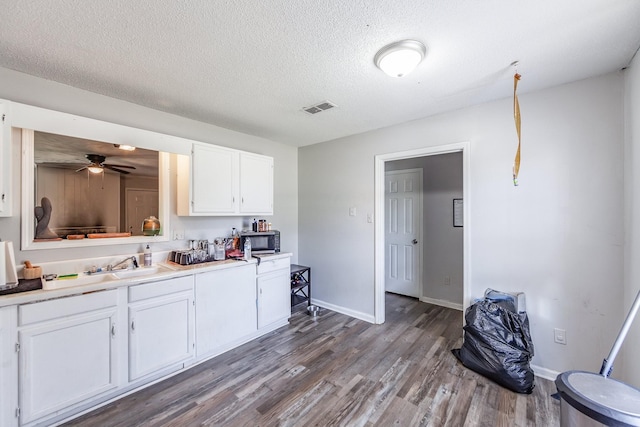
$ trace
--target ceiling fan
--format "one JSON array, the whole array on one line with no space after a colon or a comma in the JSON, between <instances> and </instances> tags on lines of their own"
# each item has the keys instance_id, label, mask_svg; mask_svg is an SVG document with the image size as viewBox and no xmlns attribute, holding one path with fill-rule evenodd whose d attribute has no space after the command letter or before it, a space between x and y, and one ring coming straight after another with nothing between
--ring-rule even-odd
<instances>
[{"instance_id":1,"label":"ceiling fan","mask_svg":"<svg viewBox=\"0 0 640 427\"><path fill-rule=\"evenodd\" d=\"M104 168L105 168L124 174L129 174L130 172L122 169L122 168L133 169L137 169L132 166L111 164L105 163L106 157L102 155L94 154L86 154L85 157L92 163L84 166L76 171L77 172L87 169L93 173L98 173L103 172Z\"/></svg>"}]
</instances>

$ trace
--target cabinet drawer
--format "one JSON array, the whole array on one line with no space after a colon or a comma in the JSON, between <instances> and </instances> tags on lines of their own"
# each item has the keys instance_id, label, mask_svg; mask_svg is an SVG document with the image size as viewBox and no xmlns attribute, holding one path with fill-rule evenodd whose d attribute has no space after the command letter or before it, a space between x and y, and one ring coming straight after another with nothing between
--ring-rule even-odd
<instances>
[{"instance_id":1,"label":"cabinet drawer","mask_svg":"<svg viewBox=\"0 0 640 427\"><path fill-rule=\"evenodd\" d=\"M23 326L39 322L93 311L117 305L117 290L105 291L69 297L35 303L27 304L19 306L18 315L19 326Z\"/></svg>"},{"instance_id":2,"label":"cabinet drawer","mask_svg":"<svg viewBox=\"0 0 640 427\"><path fill-rule=\"evenodd\" d=\"M286 257L272 260L262 258L260 263L257 267L257 274L262 274L282 269L290 269L290 257Z\"/></svg>"},{"instance_id":3,"label":"cabinet drawer","mask_svg":"<svg viewBox=\"0 0 640 427\"><path fill-rule=\"evenodd\" d=\"M155 282L148 283L129 287L129 302L133 302L170 294L185 291L191 291L193 287L194 276L190 275L182 277Z\"/></svg>"}]
</instances>

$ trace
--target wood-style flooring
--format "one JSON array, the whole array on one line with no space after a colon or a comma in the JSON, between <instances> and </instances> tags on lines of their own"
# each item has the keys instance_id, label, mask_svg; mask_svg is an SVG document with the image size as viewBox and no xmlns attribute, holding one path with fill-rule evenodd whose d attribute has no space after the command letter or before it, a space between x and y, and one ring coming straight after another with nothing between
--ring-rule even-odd
<instances>
[{"instance_id":1,"label":"wood-style flooring","mask_svg":"<svg viewBox=\"0 0 640 427\"><path fill-rule=\"evenodd\" d=\"M71 421L68 426L388 426L559 426L559 403L549 396L556 391L552 382L537 378L534 392L530 396L514 393L463 367L451 353L451 349L460 347L462 339L462 312L424 303L402 296L386 294L386 323L375 325L324 309L316 320L308 316L302 304L295 309L289 325L175 376Z\"/></svg>"}]
</instances>

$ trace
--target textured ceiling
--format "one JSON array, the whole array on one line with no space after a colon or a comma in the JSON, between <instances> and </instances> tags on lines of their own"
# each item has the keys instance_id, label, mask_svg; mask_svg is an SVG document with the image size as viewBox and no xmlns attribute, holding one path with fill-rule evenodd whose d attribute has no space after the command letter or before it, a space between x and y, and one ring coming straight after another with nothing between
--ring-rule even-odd
<instances>
[{"instance_id":1,"label":"textured ceiling","mask_svg":"<svg viewBox=\"0 0 640 427\"><path fill-rule=\"evenodd\" d=\"M192 0L185 2L170 0L139 1L123 0L4 0L0 13L0 66L148 107L292 145L303 146L425 117L433 114L508 96L512 90L513 61L519 60L518 72L523 75L519 90L523 93L618 70L627 66L640 45L640 0L482 0L395 0L292 0ZM379 47L407 37L424 42L428 49L427 58L413 73L401 79L390 78L375 67L372 60ZM330 100L339 107L311 116L300 109L325 100Z\"/></svg>"}]
</instances>

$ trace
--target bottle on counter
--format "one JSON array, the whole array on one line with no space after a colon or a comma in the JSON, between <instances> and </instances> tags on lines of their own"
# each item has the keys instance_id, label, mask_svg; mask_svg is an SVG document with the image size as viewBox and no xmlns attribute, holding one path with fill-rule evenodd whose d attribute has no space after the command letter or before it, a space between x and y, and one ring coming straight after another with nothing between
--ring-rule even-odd
<instances>
[{"instance_id":1,"label":"bottle on counter","mask_svg":"<svg viewBox=\"0 0 640 427\"><path fill-rule=\"evenodd\" d=\"M143 266L148 267L152 265L152 252L149 245L147 244L145 249L144 250Z\"/></svg>"},{"instance_id":2,"label":"bottle on counter","mask_svg":"<svg viewBox=\"0 0 640 427\"><path fill-rule=\"evenodd\" d=\"M251 242L249 237L247 237L244 242L244 260L246 261L250 260L252 256L251 253Z\"/></svg>"},{"instance_id":3,"label":"bottle on counter","mask_svg":"<svg viewBox=\"0 0 640 427\"><path fill-rule=\"evenodd\" d=\"M232 228L232 244L231 246L232 250L238 250L240 249L239 246L240 245L239 240L239 236L237 231L236 228Z\"/></svg>"},{"instance_id":4,"label":"bottle on counter","mask_svg":"<svg viewBox=\"0 0 640 427\"><path fill-rule=\"evenodd\" d=\"M257 232L258 230L258 224L255 218L253 220L252 227L252 231Z\"/></svg>"},{"instance_id":5,"label":"bottle on counter","mask_svg":"<svg viewBox=\"0 0 640 427\"><path fill-rule=\"evenodd\" d=\"M267 231L272 231L272 224L270 221L267 225Z\"/></svg>"}]
</instances>

